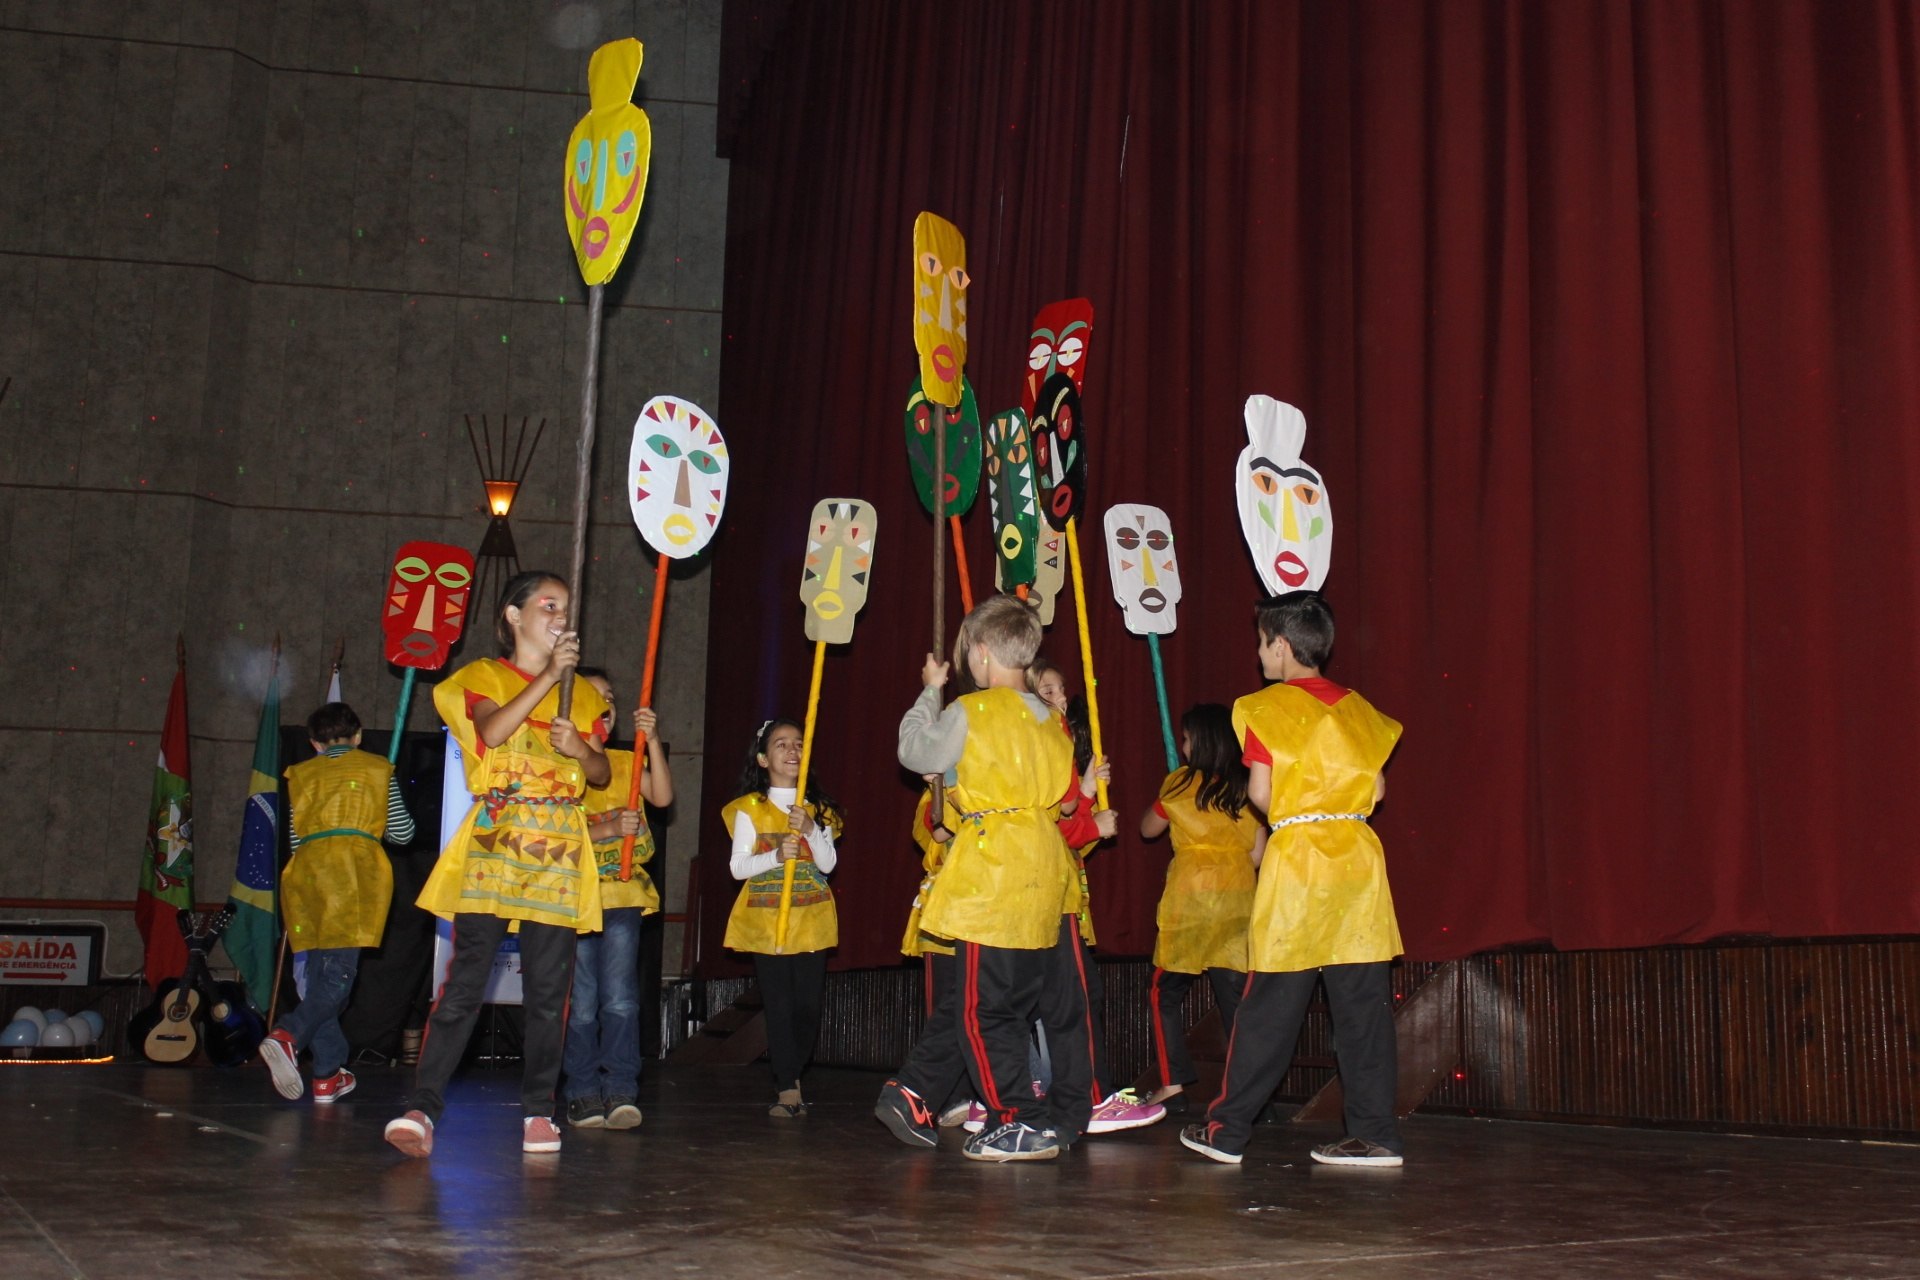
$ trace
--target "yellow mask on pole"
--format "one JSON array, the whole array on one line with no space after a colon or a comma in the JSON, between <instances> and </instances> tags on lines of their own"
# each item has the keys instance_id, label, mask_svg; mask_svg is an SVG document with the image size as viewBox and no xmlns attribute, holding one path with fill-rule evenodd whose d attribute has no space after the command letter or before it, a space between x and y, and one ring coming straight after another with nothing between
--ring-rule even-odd
<instances>
[{"instance_id":1,"label":"yellow mask on pole","mask_svg":"<svg viewBox=\"0 0 1920 1280\"><path fill-rule=\"evenodd\" d=\"M966 294L970 279L966 271L966 241L955 225L930 212L921 212L914 222L913 319L916 348L920 357L921 388L928 400L952 409L961 404L964 385L963 374L967 351Z\"/></svg>"},{"instance_id":2,"label":"yellow mask on pole","mask_svg":"<svg viewBox=\"0 0 1920 1280\"><path fill-rule=\"evenodd\" d=\"M568 143L565 183L566 219L580 270L587 285L606 283L617 269L630 242L641 211L649 169L651 142L650 119L631 100L642 66L643 46L637 39L627 38L603 45L593 53L589 66L590 111L576 124Z\"/></svg>"}]
</instances>

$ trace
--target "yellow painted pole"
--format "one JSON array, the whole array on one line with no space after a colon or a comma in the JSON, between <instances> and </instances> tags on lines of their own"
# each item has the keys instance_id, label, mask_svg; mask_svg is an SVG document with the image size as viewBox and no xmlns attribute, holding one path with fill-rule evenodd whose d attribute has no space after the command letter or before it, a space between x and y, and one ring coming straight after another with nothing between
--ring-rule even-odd
<instances>
[{"instance_id":1,"label":"yellow painted pole","mask_svg":"<svg viewBox=\"0 0 1920 1280\"><path fill-rule=\"evenodd\" d=\"M1083 664L1083 676L1093 754L1098 757L1104 754L1097 698L1097 686L1091 642L1081 557L1077 534L1077 517L1068 517L1066 532L1072 580L1074 588L1076 617ZM1109 808L1107 784L1103 781L1097 784L1096 808L1103 811Z\"/></svg>"},{"instance_id":2,"label":"yellow painted pole","mask_svg":"<svg viewBox=\"0 0 1920 1280\"><path fill-rule=\"evenodd\" d=\"M826 641L816 641L803 729L803 745L797 784L797 802L804 807L806 795L826 646ZM787 935L796 863L790 860L783 863L781 895L776 926L775 953L783 954Z\"/></svg>"}]
</instances>

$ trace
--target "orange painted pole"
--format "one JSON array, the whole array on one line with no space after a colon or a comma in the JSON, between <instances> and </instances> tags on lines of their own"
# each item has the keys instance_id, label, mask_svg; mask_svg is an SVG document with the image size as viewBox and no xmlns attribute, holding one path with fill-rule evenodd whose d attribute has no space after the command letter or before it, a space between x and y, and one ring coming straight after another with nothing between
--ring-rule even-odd
<instances>
[{"instance_id":1,"label":"orange painted pole","mask_svg":"<svg viewBox=\"0 0 1920 1280\"><path fill-rule=\"evenodd\" d=\"M665 599L669 580L670 557L659 555L653 597L651 605L646 655L644 661L640 695L636 709L651 706ZM626 808L639 809L641 801L641 783L647 757L647 737L637 733L634 750L634 759ZM620 881L630 881L632 873L632 857L637 835L630 833L623 836L620 858L619 877Z\"/></svg>"},{"instance_id":2,"label":"orange painted pole","mask_svg":"<svg viewBox=\"0 0 1920 1280\"><path fill-rule=\"evenodd\" d=\"M961 518L958 514L949 515L949 525L952 538L958 581L963 608L967 612L971 612L974 606L974 599L970 577L969 566L962 538Z\"/></svg>"}]
</instances>

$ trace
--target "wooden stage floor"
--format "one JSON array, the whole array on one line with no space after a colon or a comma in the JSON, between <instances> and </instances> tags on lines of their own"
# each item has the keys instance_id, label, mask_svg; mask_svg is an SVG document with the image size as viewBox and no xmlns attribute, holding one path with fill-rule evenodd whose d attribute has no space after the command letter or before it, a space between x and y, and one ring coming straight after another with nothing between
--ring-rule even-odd
<instances>
[{"instance_id":1,"label":"wooden stage floor","mask_svg":"<svg viewBox=\"0 0 1920 1280\"><path fill-rule=\"evenodd\" d=\"M1263 1126L1242 1167L1214 1165L1178 1147L1175 1116L1152 1129L1087 1140L1055 1162L991 1167L962 1159L954 1130L933 1153L900 1147L870 1116L879 1075L818 1070L810 1081L814 1112L802 1122L768 1119L764 1068L664 1069L649 1063L638 1131L570 1133L560 1156L521 1155L515 1069L467 1071L458 1081L431 1160L407 1161L380 1141L407 1083L401 1071L366 1070L353 1097L331 1109L277 1099L263 1070L166 1070L117 1064L92 1067L0 1066L0 1272L9 1277L663 1276L778 1277L930 1276L1223 1277L1920 1277L1920 1147L1418 1118L1407 1123L1408 1167L1393 1173L1315 1167L1305 1151L1329 1132L1282 1124Z\"/></svg>"}]
</instances>

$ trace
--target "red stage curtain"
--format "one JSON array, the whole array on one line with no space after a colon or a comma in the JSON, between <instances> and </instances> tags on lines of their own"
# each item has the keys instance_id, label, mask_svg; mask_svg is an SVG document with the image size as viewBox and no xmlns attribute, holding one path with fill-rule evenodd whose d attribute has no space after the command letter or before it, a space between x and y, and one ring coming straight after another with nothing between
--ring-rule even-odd
<instances>
[{"instance_id":1,"label":"red stage curtain","mask_svg":"<svg viewBox=\"0 0 1920 1280\"><path fill-rule=\"evenodd\" d=\"M1619 948L1743 933L1826 935L1920 930L1912 845L1920 820L1916 766L1920 360L1920 41L1907 3L1512 2L895 4L794 5L749 92L733 147L721 419L736 451L731 505L715 564L706 793L718 810L751 730L769 713L799 714L809 661L796 594L804 520L818 497L858 494L880 507L877 579L852 647L828 660L815 762L851 816L837 877L845 966L889 962L919 873L905 833L915 794L893 764L894 731L928 644L930 524L911 495L899 416L915 366L908 312L910 224L923 207L949 216L969 236L971 375L985 412L1015 402L1029 317L1045 301L1085 293L1099 310L1085 405L1093 440L1088 550L1095 655L1125 837L1091 868L1103 951L1146 953L1167 850L1129 834L1163 772L1146 645L1123 631L1097 542L1098 510L1117 501L1152 501L1173 513L1187 593L1166 652L1174 710L1257 688L1249 607L1260 592L1238 532L1230 488L1245 396L1263 391L1301 406L1333 500L1339 649L1330 671L1407 725L1378 826L1411 956L1438 959L1511 942ZM733 895L718 820L701 814L706 963ZM991 574L983 498L966 531L976 580ZM1071 615L1063 610L1046 651L1073 656Z\"/></svg>"}]
</instances>

